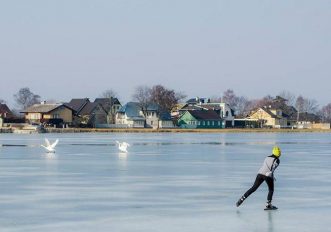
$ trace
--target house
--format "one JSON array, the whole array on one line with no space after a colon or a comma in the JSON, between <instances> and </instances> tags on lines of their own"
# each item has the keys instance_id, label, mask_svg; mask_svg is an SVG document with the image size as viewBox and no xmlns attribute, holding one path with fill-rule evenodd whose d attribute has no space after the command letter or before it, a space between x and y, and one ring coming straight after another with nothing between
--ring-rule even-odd
<instances>
[{"instance_id":1,"label":"house","mask_svg":"<svg viewBox=\"0 0 331 232\"><path fill-rule=\"evenodd\" d=\"M107 124L108 120L108 113L102 106L102 105L96 102L90 103L92 102L87 102L83 107L76 115L80 118L80 122L81 126L88 127L101 127L98 125Z\"/></svg>"},{"instance_id":2,"label":"house","mask_svg":"<svg viewBox=\"0 0 331 232\"><path fill-rule=\"evenodd\" d=\"M170 113L168 112L163 112L165 113L160 113L159 116L159 128L174 128L175 126L175 125Z\"/></svg>"},{"instance_id":3,"label":"house","mask_svg":"<svg viewBox=\"0 0 331 232\"><path fill-rule=\"evenodd\" d=\"M60 126L65 124L69 125L72 123L73 115L74 110L64 104L48 104L45 102L40 103L42 104L36 104L32 106L29 107L21 112L25 114L25 118L28 122L40 124L43 123Z\"/></svg>"},{"instance_id":4,"label":"house","mask_svg":"<svg viewBox=\"0 0 331 232\"><path fill-rule=\"evenodd\" d=\"M192 98L186 101L187 104L189 105L204 104L210 103L210 98L205 98L195 97L197 98Z\"/></svg>"},{"instance_id":5,"label":"house","mask_svg":"<svg viewBox=\"0 0 331 232\"><path fill-rule=\"evenodd\" d=\"M234 110L230 108L230 105L226 103L209 103L205 104L200 104L196 106L200 107L205 110L212 110L219 114L225 124L225 127L233 127L234 125L234 121L235 117Z\"/></svg>"},{"instance_id":6,"label":"house","mask_svg":"<svg viewBox=\"0 0 331 232\"><path fill-rule=\"evenodd\" d=\"M277 96L276 98L271 101L268 105L260 107L254 110L248 115L247 119L251 120L255 120L260 127L266 127L279 128L292 127L296 125L297 119L297 110L292 106L288 106L286 103L287 100L281 97Z\"/></svg>"},{"instance_id":7,"label":"house","mask_svg":"<svg viewBox=\"0 0 331 232\"><path fill-rule=\"evenodd\" d=\"M314 124L320 124L321 122L321 118L315 114L311 113L303 112L305 113L301 113L298 115L297 128L302 129L310 129L316 126L312 125Z\"/></svg>"},{"instance_id":8,"label":"house","mask_svg":"<svg viewBox=\"0 0 331 232\"><path fill-rule=\"evenodd\" d=\"M283 116L282 110L278 109L272 109L264 107L259 107L250 114L247 119L254 120L258 122L259 127L267 127L278 128L287 127L287 118Z\"/></svg>"},{"instance_id":9,"label":"house","mask_svg":"<svg viewBox=\"0 0 331 232\"><path fill-rule=\"evenodd\" d=\"M221 118L225 127L233 127L234 125L234 120L235 116L234 111L229 105L229 104L221 102L211 102L209 98L203 98L195 97L197 98L192 98L187 101L178 111L177 115L182 115L187 111L191 111L196 110L200 111L201 110L212 110L216 112Z\"/></svg>"},{"instance_id":10,"label":"house","mask_svg":"<svg viewBox=\"0 0 331 232\"><path fill-rule=\"evenodd\" d=\"M212 110L188 110L182 115L181 116L178 121L178 126L182 128L224 128L224 124L223 121L219 115L219 114Z\"/></svg>"},{"instance_id":11,"label":"house","mask_svg":"<svg viewBox=\"0 0 331 232\"><path fill-rule=\"evenodd\" d=\"M73 99L68 103L66 103L64 104L74 110L75 114L78 114L88 102L89 104L90 102L89 98L81 98L83 99L75 98L77 99Z\"/></svg>"},{"instance_id":12,"label":"house","mask_svg":"<svg viewBox=\"0 0 331 232\"><path fill-rule=\"evenodd\" d=\"M116 114L115 121L116 125L120 127L139 128L144 128L145 123L145 119L140 107L138 103L134 102L128 102L119 109Z\"/></svg>"},{"instance_id":13,"label":"house","mask_svg":"<svg viewBox=\"0 0 331 232\"><path fill-rule=\"evenodd\" d=\"M159 126L159 106L156 104L148 104L146 108L145 117L145 123L146 121L145 127L150 128L157 129Z\"/></svg>"},{"instance_id":14,"label":"house","mask_svg":"<svg viewBox=\"0 0 331 232\"><path fill-rule=\"evenodd\" d=\"M129 102L123 106L117 111L116 116L116 124L120 127L125 127L144 128L144 127L156 129L159 128L173 128L174 126L170 113L166 112L160 113L159 111L160 107L156 104L151 104L147 105L145 112L145 116L138 102Z\"/></svg>"},{"instance_id":15,"label":"house","mask_svg":"<svg viewBox=\"0 0 331 232\"><path fill-rule=\"evenodd\" d=\"M120 109L122 105L121 104L117 98L109 97L111 98L96 98L94 102L100 104L106 111L108 115L107 118L107 123L110 124L115 124L115 120L116 112Z\"/></svg>"},{"instance_id":16,"label":"house","mask_svg":"<svg viewBox=\"0 0 331 232\"><path fill-rule=\"evenodd\" d=\"M0 103L0 118L4 119L8 118L12 118L14 116L12 112L8 107L6 104L4 104Z\"/></svg>"},{"instance_id":17,"label":"house","mask_svg":"<svg viewBox=\"0 0 331 232\"><path fill-rule=\"evenodd\" d=\"M174 124L171 118L171 116L169 112L160 112L160 108L158 104L154 103L151 103L147 105L145 117L146 122L145 126L148 128L158 129L159 128L173 128L174 126Z\"/></svg>"}]
</instances>

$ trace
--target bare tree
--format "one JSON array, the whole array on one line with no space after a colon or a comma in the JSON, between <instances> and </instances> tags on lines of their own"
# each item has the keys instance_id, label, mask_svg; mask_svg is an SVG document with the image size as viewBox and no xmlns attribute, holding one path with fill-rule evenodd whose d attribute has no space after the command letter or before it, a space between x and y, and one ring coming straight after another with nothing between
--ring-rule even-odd
<instances>
[{"instance_id":1,"label":"bare tree","mask_svg":"<svg viewBox=\"0 0 331 232\"><path fill-rule=\"evenodd\" d=\"M113 98L117 98L118 96L117 92L111 89L108 89L104 91L101 95L101 97L105 98L109 98L109 99Z\"/></svg>"},{"instance_id":2,"label":"bare tree","mask_svg":"<svg viewBox=\"0 0 331 232\"><path fill-rule=\"evenodd\" d=\"M316 100L314 99L310 99L306 98L304 104L305 102L304 107L304 112L311 113L316 113L318 110L318 104Z\"/></svg>"},{"instance_id":3,"label":"bare tree","mask_svg":"<svg viewBox=\"0 0 331 232\"><path fill-rule=\"evenodd\" d=\"M104 98L108 99L107 103L103 105L108 114L109 122L111 123L115 123L115 118L117 110L114 108L115 102L114 98L115 99L119 97L118 96L117 92L112 89L106 89L101 95L102 98Z\"/></svg>"},{"instance_id":4,"label":"bare tree","mask_svg":"<svg viewBox=\"0 0 331 232\"><path fill-rule=\"evenodd\" d=\"M300 113L303 113L304 112L304 108L305 100L301 95L299 95L296 100L295 107L297 111L297 121L299 121Z\"/></svg>"},{"instance_id":5,"label":"bare tree","mask_svg":"<svg viewBox=\"0 0 331 232\"><path fill-rule=\"evenodd\" d=\"M34 92L29 91L31 90L27 87L20 89L17 94L14 94L14 97L17 104L20 108L21 109L25 109L30 106L32 105L40 102L40 96L33 93Z\"/></svg>"},{"instance_id":6,"label":"bare tree","mask_svg":"<svg viewBox=\"0 0 331 232\"><path fill-rule=\"evenodd\" d=\"M177 100L178 103L184 101L182 100L186 99L187 95L185 93L181 92L175 92L175 96Z\"/></svg>"},{"instance_id":7,"label":"bare tree","mask_svg":"<svg viewBox=\"0 0 331 232\"><path fill-rule=\"evenodd\" d=\"M175 106L179 101L185 97L182 93L176 93L174 90L168 89L161 85L154 85L150 90L150 102L152 102L158 104L160 108L160 112L170 112Z\"/></svg>"},{"instance_id":8,"label":"bare tree","mask_svg":"<svg viewBox=\"0 0 331 232\"><path fill-rule=\"evenodd\" d=\"M249 98L242 96L237 96L232 89L227 89L223 94L222 101L228 104L229 104L230 108L231 108L235 111L236 115L241 116L245 116L250 113L250 111L254 108L255 108L259 101L251 101L247 99Z\"/></svg>"},{"instance_id":9,"label":"bare tree","mask_svg":"<svg viewBox=\"0 0 331 232\"><path fill-rule=\"evenodd\" d=\"M287 104L291 106L295 106L296 101L296 97L295 94L292 93L286 90L284 90L277 95L287 100Z\"/></svg>"},{"instance_id":10,"label":"bare tree","mask_svg":"<svg viewBox=\"0 0 331 232\"><path fill-rule=\"evenodd\" d=\"M237 106L238 102L238 98L232 89L227 89L223 94L222 101L225 103L229 104L229 106L233 109L235 109Z\"/></svg>"},{"instance_id":11,"label":"bare tree","mask_svg":"<svg viewBox=\"0 0 331 232\"><path fill-rule=\"evenodd\" d=\"M210 98L210 102L213 103L218 103L222 101L222 98L219 96L213 95L215 96L211 96Z\"/></svg>"},{"instance_id":12,"label":"bare tree","mask_svg":"<svg viewBox=\"0 0 331 232\"><path fill-rule=\"evenodd\" d=\"M134 100L138 101L139 105L144 116L146 117L147 109L147 108L150 103L151 95L151 88L150 88L147 86L138 86L135 90L135 91L132 97L133 97Z\"/></svg>"},{"instance_id":13,"label":"bare tree","mask_svg":"<svg viewBox=\"0 0 331 232\"><path fill-rule=\"evenodd\" d=\"M305 98L300 95L300 96L297 97L295 106L298 112L298 114L301 113L305 112L310 113L316 113L318 110L318 105L317 101L313 99Z\"/></svg>"},{"instance_id":14,"label":"bare tree","mask_svg":"<svg viewBox=\"0 0 331 232\"><path fill-rule=\"evenodd\" d=\"M323 122L330 123L331 123L331 103L328 104L321 109L318 114L320 115L318 116L321 116Z\"/></svg>"},{"instance_id":15,"label":"bare tree","mask_svg":"<svg viewBox=\"0 0 331 232\"><path fill-rule=\"evenodd\" d=\"M302 112L303 112L305 99L300 95L299 95L296 100L295 106L297 110L297 111Z\"/></svg>"},{"instance_id":16,"label":"bare tree","mask_svg":"<svg viewBox=\"0 0 331 232\"><path fill-rule=\"evenodd\" d=\"M256 103L257 103L257 107L269 107L267 106L271 105L272 101L273 101L273 97L270 95L268 95L262 98L263 99L258 99Z\"/></svg>"},{"instance_id":17,"label":"bare tree","mask_svg":"<svg viewBox=\"0 0 331 232\"><path fill-rule=\"evenodd\" d=\"M240 97L238 97L237 105L236 110L238 112L236 112L238 116L245 116L249 114L250 110L249 105L249 101L246 97L242 96Z\"/></svg>"}]
</instances>

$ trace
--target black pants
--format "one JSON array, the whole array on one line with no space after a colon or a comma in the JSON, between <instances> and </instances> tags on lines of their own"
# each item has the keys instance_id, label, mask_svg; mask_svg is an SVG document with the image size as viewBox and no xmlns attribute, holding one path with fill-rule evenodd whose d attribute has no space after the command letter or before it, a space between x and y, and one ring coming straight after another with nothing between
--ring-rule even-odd
<instances>
[{"instance_id":1,"label":"black pants","mask_svg":"<svg viewBox=\"0 0 331 232\"><path fill-rule=\"evenodd\" d=\"M245 198L246 198L258 189L259 185L260 186L265 180L268 186L269 191L267 199L269 201L273 200L272 199L273 194L274 190L274 179L272 177L268 177L261 174L258 174L252 187L244 194Z\"/></svg>"}]
</instances>

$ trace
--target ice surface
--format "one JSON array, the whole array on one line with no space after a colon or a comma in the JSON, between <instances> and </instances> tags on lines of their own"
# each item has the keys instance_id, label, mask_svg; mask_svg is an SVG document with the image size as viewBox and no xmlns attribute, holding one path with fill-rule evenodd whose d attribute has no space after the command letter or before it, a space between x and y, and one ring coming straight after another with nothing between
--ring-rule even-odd
<instances>
[{"instance_id":1,"label":"ice surface","mask_svg":"<svg viewBox=\"0 0 331 232\"><path fill-rule=\"evenodd\" d=\"M137 134L106 133L102 134L46 134L49 139L60 139L55 154L47 154L39 145L43 143L45 135L28 135L0 134L0 232L35 231L117 231L121 232L138 231L168 232L251 231L285 232L290 231L331 231L329 221L331 210L331 137L329 133L257 133L203 134L187 133ZM276 211L263 211L268 188L265 183L243 203L239 208L235 207L235 202L253 183L257 171L274 144L278 144L283 152L280 165L275 174L277 178L273 203L280 208ZM128 154L118 152L115 140L126 141L131 144Z\"/></svg>"}]
</instances>

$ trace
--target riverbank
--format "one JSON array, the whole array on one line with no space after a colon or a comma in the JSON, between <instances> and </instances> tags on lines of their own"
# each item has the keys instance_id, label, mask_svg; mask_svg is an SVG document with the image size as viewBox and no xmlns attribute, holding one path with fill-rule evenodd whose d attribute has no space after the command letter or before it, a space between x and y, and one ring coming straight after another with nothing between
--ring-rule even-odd
<instances>
[{"instance_id":1,"label":"riverbank","mask_svg":"<svg viewBox=\"0 0 331 232\"><path fill-rule=\"evenodd\" d=\"M215 129L182 129L178 128L166 129L137 128L103 128L105 129L99 128L45 128L45 133L331 133L331 129L263 129L259 128L251 129L237 128ZM10 128L0 128L0 133L13 133L13 130ZM25 134L38 133L37 131L31 131L28 133L22 133L27 132L22 130L21 134Z\"/></svg>"},{"instance_id":2,"label":"riverbank","mask_svg":"<svg viewBox=\"0 0 331 232\"><path fill-rule=\"evenodd\" d=\"M178 128L168 129L161 129L139 128L120 128L115 129L115 128L111 129L109 128L105 129L97 128L46 128L46 133L110 133L108 132L117 133L261 133L259 132L266 133L288 133L319 132L330 133L331 131L330 129L326 130L327 129L263 129L259 128L255 129L241 129L243 128L236 129L232 128L222 129L182 129Z\"/></svg>"},{"instance_id":3,"label":"riverbank","mask_svg":"<svg viewBox=\"0 0 331 232\"><path fill-rule=\"evenodd\" d=\"M12 133L12 129L10 128L0 128L0 133Z\"/></svg>"}]
</instances>

